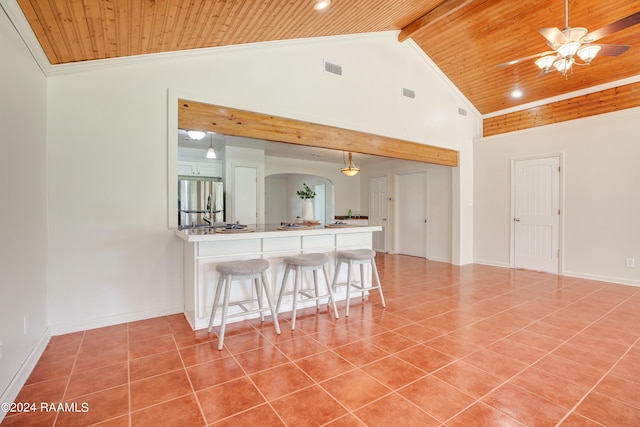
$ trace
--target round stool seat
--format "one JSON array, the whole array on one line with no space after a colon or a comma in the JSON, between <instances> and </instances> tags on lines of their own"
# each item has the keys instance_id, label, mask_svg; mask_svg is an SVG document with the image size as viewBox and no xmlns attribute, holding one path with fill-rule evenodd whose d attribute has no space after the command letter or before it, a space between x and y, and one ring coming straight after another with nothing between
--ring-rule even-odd
<instances>
[{"instance_id":1,"label":"round stool seat","mask_svg":"<svg viewBox=\"0 0 640 427\"><path fill-rule=\"evenodd\" d=\"M355 250L340 251L337 253L337 257L342 259L358 261L363 260L369 260L374 258L376 254L375 250L367 249L359 249Z\"/></svg>"},{"instance_id":2,"label":"round stool seat","mask_svg":"<svg viewBox=\"0 0 640 427\"><path fill-rule=\"evenodd\" d=\"M378 289L382 307L386 307L375 260L376 252L371 249L358 249L353 250L338 251L336 255L336 269L333 282L332 287L335 292L340 271L342 264L347 264L346 301L346 310L345 315L349 316L350 297L352 292L351 288L355 288L357 293L361 293L363 301L366 293L371 290ZM365 264L370 264L373 276L371 284L366 283L365 272ZM360 277L358 281L354 281L352 277L352 268L359 265Z\"/></svg>"},{"instance_id":3,"label":"round stool seat","mask_svg":"<svg viewBox=\"0 0 640 427\"><path fill-rule=\"evenodd\" d=\"M277 335L281 333L277 318L277 313L271 297L271 291L266 272L270 265L268 261L263 259L247 259L220 263L216 265L218 276L209 323L208 332L212 331L215 316L218 306L222 308L218 346L218 350L222 350L226 328L227 318L242 316L258 313L262 322L265 320L264 311L270 311ZM255 293L247 299L240 301L236 299L230 301L232 282L241 282L251 280L255 289ZM242 310L228 315L228 306L237 306ZM263 308L263 296L266 296L268 306ZM218 304L223 293L224 295L222 304ZM257 302L257 309L253 308Z\"/></svg>"},{"instance_id":4,"label":"round stool seat","mask_svg":"<svg viewBox=\"0 0 640 427\"><path fill-rule=\"evenodd\" d=\"M233 276L244 275L255 275L267 270L269 266L269 261L262 259L251 259L249 260L243 260L221 263L216 266L216 270L220 273Z\"/></svg>"},{"instance_id":5,"label":"round stool seat","mask_svg":"<svg viewBox=\"0 0 640 427\"><path fill-rule=\"evenodd\" d=\"M287 280L291 271L294 276L293 292L286 292L293 296L292 307L291 326L291 330L295 330L297 310L297 305L299 301L315 301L317 310L320 308L320 299L328 298L327 304L331 303L336 319L338 318L338 314L333 292L327 271L327 264L329 260L329 256L325 253L309 253L297 255L287 256L283 258L285 268L275 312L279 312L287 284ZM319 294L318 280L318 270L322 270L327 288L328 294L324 295ZM303 288L303 272L313 272L313 288Z\"/></svg>"},{"instance_id":6,"label":"round stool seat","mask_svg":"<svg viewBox=\"0 0 640 427\"><path fill-rule=\"evenodd\" d=\"M328 255L324 253L310 253L312 254L307 254L292 256L288 256L284 258L283 262L290 265L297 266L308 267L321 266L326 263L329 259Z\"/></svg>"}]
</instances>

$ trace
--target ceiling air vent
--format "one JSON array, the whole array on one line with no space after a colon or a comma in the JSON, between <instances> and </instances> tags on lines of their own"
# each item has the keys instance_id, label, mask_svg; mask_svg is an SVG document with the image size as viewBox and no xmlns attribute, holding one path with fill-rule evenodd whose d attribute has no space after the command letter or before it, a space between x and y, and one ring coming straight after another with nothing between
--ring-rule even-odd
<instances>
[{"instance_id":1,"label":"ceiling air vent","mask_svg":"<svg viewBox=\"0 0 640 427\"><path fill-rule=\"evenodd\" d=\"M342 66L325 61L324 64L325 71L334 74L341 76L342 74Z\"/></svg>"},{"instance_id":2,"label":"ceiling air vent","mask_svg":"<svg viewBox=\"0 0 640 427\"><path fill-rule=\"evenodd\" d=\"M467 110L463 108L460 108L459 106L458 110L458 114L463 116L467 116Z\"/></svg>"},{"instance_id":3,"label":"ceiling air vent","mask_svg":"<svg viewBox=\"0 0 640 427\"><path fill-rule=\"evenodd\" d=\"M402 91L402 95L405 97L412 98L410 99L415 99L415 91L407 88L403 88Z\"/></svg>"}]
</instances>

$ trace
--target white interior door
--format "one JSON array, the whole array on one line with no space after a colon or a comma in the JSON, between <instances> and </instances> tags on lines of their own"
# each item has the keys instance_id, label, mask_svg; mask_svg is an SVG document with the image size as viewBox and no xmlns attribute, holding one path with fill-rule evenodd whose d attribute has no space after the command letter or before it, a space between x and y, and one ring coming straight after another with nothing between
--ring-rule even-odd
<instances>
[{"instance_id":1,"label":"white interior door","mask_svg":"<svg viewBox=\"0 0 640 427\"><path fill-rule=\"evenodd\" d=\"M560 182L559 157L549 157L536 159L516 160L514 167L514 215L513 219L514 229L514 267L558 274L559 266Z\"/></svg>"},{"instance_id":2,"label":"white interior door","mask_svg":"<svg viewBox=\"0 0 640 427\"><path fill-rule=\"evenodd\" d=\"M242 224L257 224L257 169L253 167L234 166L234 192L233 196L234 206L234 213L235 221L239 221Z\"/></svg>"},{"instance_id":3,"label":"white interior door","mask_svg":"<svg viewBox=\"0 0 640 427\"><path fill-rule=\"evenodd\" d=\"M373 233L373 249L380 252L388 252L386 247L388 218L387 205L388 196L387 187L387 177L374 177L370 179L370 192L369 225L378 225L383 227L382 231L376 232Z\"/></svg>"},{"instance_id":4,"label":"white interior door","mask_svg":"<svg viewBox=\"0 0 640 427\"><path fill-rule=\"evenodd\" d=\"M397 235L397 253L426 258L427 256L427 205L428 199L427 190L428 188L426 171L416 173L397 175L397 200L395 212Z\"/></svg>"}]
</instances>

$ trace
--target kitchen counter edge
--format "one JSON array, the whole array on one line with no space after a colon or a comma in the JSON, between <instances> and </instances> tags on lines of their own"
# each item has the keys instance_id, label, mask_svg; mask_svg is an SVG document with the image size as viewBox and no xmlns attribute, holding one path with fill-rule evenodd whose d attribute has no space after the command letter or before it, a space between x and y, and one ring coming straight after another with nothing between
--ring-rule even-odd
<instances>
[{"instance_id":1,"label":"kitchen counter edge","mask_svg":"<svg viewBox=\"0 0 640 427\"><path fill-rule=\"evenodd\" d=\"M338 227L334 228L316 227L310 229L298 230L275 230L237 233L222 233L200 234L190 234L184 230L175 230L175 235L186 242L198 242L217 241L276 237L320 235L335 234L345 234L382 231L382 226L351 226L349 227Z\"/></svg>"}]
</instances>

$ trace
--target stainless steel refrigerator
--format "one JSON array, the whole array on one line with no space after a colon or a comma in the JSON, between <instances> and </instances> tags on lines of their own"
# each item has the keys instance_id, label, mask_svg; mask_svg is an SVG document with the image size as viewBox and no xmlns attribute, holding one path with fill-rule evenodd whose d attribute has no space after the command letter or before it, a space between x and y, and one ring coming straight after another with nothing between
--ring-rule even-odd
<instances>
[{"instance_id":1,"label":"stainless steel refrigerator","mask_svg":"<svg viewBox=\"0 0 640 427\"><path fill-rule=\"evenodd\" d=\"M206 178L208 179L185 177L179 177L178 184L178 222L179 228L184 228L213 225L224 222L224 194L223 183L220 178Z\"/></svg>"}]
</instances>

